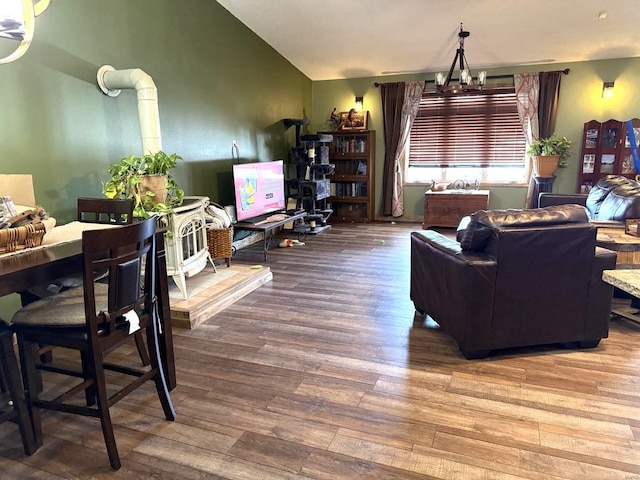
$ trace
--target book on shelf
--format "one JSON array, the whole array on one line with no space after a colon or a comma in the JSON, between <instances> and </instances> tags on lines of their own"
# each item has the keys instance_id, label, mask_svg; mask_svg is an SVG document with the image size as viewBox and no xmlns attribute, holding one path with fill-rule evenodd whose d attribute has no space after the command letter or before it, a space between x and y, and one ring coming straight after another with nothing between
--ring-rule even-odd
<instances>
[{"instance_id":1,"label":"book on shelf","mask_svg":"<svg viewBox=\"0 0 640 480\"><path fill-rule=\"evenodd\" d=\"M586 154L583 158L583 165L582 172L585 173L594 173L595 163L595 155L593 154Z\"/></svg>"},{"instance_id":2,"label":"book on shelf","mask_svg":"<svg viewBox=\"0 0 640 480\"><path fill-rule=\"evenodd\" d=\"M580 193L587 194L585 193L589 193L592 187L592 182L590 181L585 181L581 183L580 188Z\"/></svg>"},{"instance_id":3,"label":"book on shelf","mask_svg":"<svg viewBox=\"0 0 640 480\"><path fill-rule=\"evenodd\" d=\"M597 145L598 129L588 129L586 133L585 146L585 148L596 148Z\"/></svg>"}]
</instances>

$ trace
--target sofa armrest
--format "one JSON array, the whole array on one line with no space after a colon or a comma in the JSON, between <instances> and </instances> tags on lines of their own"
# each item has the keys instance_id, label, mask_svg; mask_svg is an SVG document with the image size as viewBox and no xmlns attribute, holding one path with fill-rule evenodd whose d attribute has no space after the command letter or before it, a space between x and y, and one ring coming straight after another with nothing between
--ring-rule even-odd
<instances>
[{"instance_id":1,"label":"sofa armrest","mask_svg":"<svg viewBox=\"0 0 640 480\"><path fill-rule=\"evenodd\" d=\"M602 280L602 274L603 270L608 270L615 269L617 254L613 251L600 247L596 247L590 285L584 338L588 340L595 340L608 337L609 320L611 313L611 307L613 292L613 286L607 283Z\"/></svg>"},{"instance_id":2,"label":"sofa armrest","mask_svg":"<svg viewBox=\"0 0 640 480\"><path fill-rule=\"evenodd\" d=\"M557 205L574 204L585 206L587 201L588 194L556 194L547 192L543 192L539 194L539 207L545 207Z\"/></svg>"},{"instance_id":3,"label":"sofa armrest","mask_svg":"<svg viewBox=\"0 0 640 480\"><path fill-rule=\"evenodd\" d=\"M489 346L497 264L495 259L488 254L471 251L463 251L458 243L434 231L428 231L411 233L411 264L410 297L419 313L427 314L455 339L464 355L470 357L489 350Z\"/></svg>"}]
</instances>

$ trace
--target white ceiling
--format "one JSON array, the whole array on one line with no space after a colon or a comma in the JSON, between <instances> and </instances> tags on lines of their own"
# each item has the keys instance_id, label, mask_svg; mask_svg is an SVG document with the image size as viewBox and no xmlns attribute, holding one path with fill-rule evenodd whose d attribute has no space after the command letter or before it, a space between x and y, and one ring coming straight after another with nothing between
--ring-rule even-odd
<instances>
[{"instance_id":1,"label":"white ceiling","mask_svg":"<svg viewBox=\"0 0 640 480\"><path fill-rule=\"evenodd\" d=\"M342 79L428 71L449 70L458 44L458 33L461 21L471 36L465 40L465 55L472 70L513 65L544 64L640 56L640 0L217 0L220 4L312 80ZM603 10L609 14L602 21L597 18Z\"/></svg>"}]
</instances>

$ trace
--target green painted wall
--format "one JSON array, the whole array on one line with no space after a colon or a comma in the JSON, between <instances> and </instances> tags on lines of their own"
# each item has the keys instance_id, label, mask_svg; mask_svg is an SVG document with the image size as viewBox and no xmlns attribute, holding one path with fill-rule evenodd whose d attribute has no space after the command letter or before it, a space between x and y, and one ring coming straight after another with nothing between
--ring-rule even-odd
<instances>
[{"instance_id":1,"label":"green painted wall","mask_svg":"<svg viewBox=\"0 0 640 480\"><path fill-rule=\"evenodd\" d=\"M570 69L570 74L562 77L560 100L556 129L558 135L566 136L573 141L572 154L568 161L569 167L557 171L554 192L569 193L576 189L583 123L593 119L603 121L612 118L623 120L640 116L640 94L635 86L640 75L640 58L519 67L488 70L489 76L515 73ZM384 158L383 123L381 113L380 91L372 84L385 82L432 79L433 73L373 77L313 82L313 112L311 130L322 130L334 106L340 111L348 111L353 105L355 95L364 96L364 108L369 111L370 119L369 128L377 131L376 152L376 214L380 209L381 180ZM495 187L491 186L490 208L521 208L524 204L527 189L519 187ZM406 185L404 190L405 206L405 219L418 221L423 215L423 205L424 185ZM616 81L614 98L605 100L601 97L602 81Z\"/></svg>"},{"instance_id":2,"label":"green painted wall","mask_svg":"<svg viewBox=\"0 0 640 480\"><path fill-rule=\"evenodd\" d=\"M320 131L334 106L343 112L352 106L355 95L364 95L365 108L370 111L370 128L378 130L376 150L376 205L379 210L380 181L384 154L379 91L372 83L433 77L429 74L378 77L312 82L213 0L57 0L37 19L35 40L26 55L15 63L0 66L0 101L4 111L0 133L1 173L33 173L37 201L64 223L74 218L77 196L99 196L108 166L125 155L142 153L135 92L129 89L114 99L101 94L96 85L97 68L108 63L118 69L141 68L153 78L158 90L163 149L169 153L179 153L186 159L174 175L188 195L207 195L222 204L231 203L231 141L237 140L242 161L286 158L295 138L293 128L286 130L282 118L309 118L313 122L308 131ZM640 59L617 60L493 70L489 74L571 68L571 74L563 78L557 133L573 139L576 146L568 168L559 171L554 191L571 192L575 187L582 123L592 119L640 117L640 100L631 83L640 76ZM524 204L523 188L492 188L491 208L519 207ZM404 192L407 218L422 218L424 186L408 186ZM615 97L607 103L600 98L602 81L616 81ZM6 314L6 302L16 305L14 297L0 300L0 314Z\"/></svg>"},{"instance_id":3,"label":"green painted wall","mask_svg":"<svg viewBox=\"0 0 640 480\"><path fill-rule=\"evenodd\" d=\"M142 153L135 90L124 90L118 98L107 97L95 86L98 67L108 63L117 69L140 68L152 77L157 87L163 148L168 153L178 153L186 159L174 175L187 195L206 195L223 204L231 203L231 142L236 139L242 160L268 160L287 157L295 136L293 130L285 130L282 119L310 116L312 86L309 79L213 0L63 0L53 2L47 11L37 18L35 40L26 55L14 63L0 66L0 103L3 107L1 152L3 173L33 173L37 201L64 223L75 216L75 198L82 195L99 197L108 166L124 156Z\"/></svg>"},{"instance_id":4,"label":"green painted wall","mask_svg":"<svg viewBox=\"0 0 640 480\"><path fill-rule=\"evenodd\" d=\"M135 90L126 90L117 98L107 97L97 89L96 74L99 67L107 63L118 69L140 68L152 77L157 87L163 148L168 153L178 153L186 159L173 175L188 195L206 195L223 204L232 203L231 174L231 143L237 140L241 159L254 161L288 157L289 147L295 143L295 131L284 127L282 119L310 117L312 84L308 78L213 0L56 0L36 21L35 39L26 55L14 63L0 66L0 103L3 112L0 129L1 173L33 173L36 200L63 224L75 217L75 199L79 196L101 196L101 181L106 180L108 166L124 156L142 153ZM14 296L0 300L0 313L7 317L17 304Z\"/></svg>"}]
</instances>

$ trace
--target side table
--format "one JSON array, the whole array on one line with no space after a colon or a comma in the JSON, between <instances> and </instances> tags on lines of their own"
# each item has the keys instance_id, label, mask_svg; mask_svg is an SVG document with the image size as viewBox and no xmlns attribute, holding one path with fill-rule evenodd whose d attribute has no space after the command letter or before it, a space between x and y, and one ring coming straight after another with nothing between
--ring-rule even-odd
<instances>
[{"instance_id":1,"label":"side table","mask_svg":"<svg viewBox=\"0 0 640 480\"><path fill-rule=\"evenodd\" d=\"M616 268L636 269L640 269L640 238L632 235L626 234L624 228L611 228L601 227L597 229L596 245L617 252Z\"/></svg>"}]
</instances>

